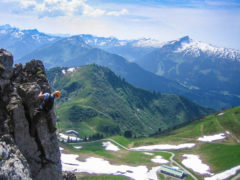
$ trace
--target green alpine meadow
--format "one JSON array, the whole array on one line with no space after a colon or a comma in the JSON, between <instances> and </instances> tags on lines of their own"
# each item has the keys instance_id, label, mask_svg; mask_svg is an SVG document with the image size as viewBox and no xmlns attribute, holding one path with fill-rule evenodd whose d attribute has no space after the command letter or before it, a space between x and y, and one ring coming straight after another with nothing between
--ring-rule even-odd
<instances>
[{"instance_id":1,"label":"green alpine meadow","mask_svg":"<svg viewBox=\"0 0 240 180\"><path fill-rule=\"evenodd\" d=\"M212 110L201 107L195 104L183 97L172 94L166 94L157 92L149 91L139 88L133 86L120 77L116 75L109 69L95 64L71 68L53 68L48 70L47 73L52 89L53 90L59 90L63 93L61 99L56 103L57 123L58 127L61 132L69 129L73 129L80 133L80 137L84 137L96 134L100 134L104 136L117 135L125 135L131 137L144 137L171 130L188 123L213 112Z\"/></svg>"},{"instance_id":2,"label":"green alpine meadow","mask_svg":"<svg viewBox=\"0 0 240 180\"><path fill-rule=\"evenodd\" d=\"M184 154L191 155L195 155L200 157L202 163L209 166L209 171L213 174L219 174L239 165L240 163L240 148L239 144L240 136L238 129L240 128L240 107L236 107L231 109L227 109L220 112L205 116L205 117L192 122L185 126L180 128L150 137L144 138L128 138L121 136L112 136L107 139L103 139L96 142L84 142L67 144L62 142L59 146L64 147L64 152L76 154L82 157L86 157L91 156L106 159L112 163L118 164L145 165L149 167L153 167L157 166L150 160L155 156L161 156L175 165L177 164L183 164ZM132 151L131 148L135 147L156 145L157 144L168 144L175 145L182 143L195 143L194 147L190 149L184 149L176 151L172 150L166 151ZM199 141L199 137L215 135L213 134L225 133L226 137L224 139L211 142L207 142ZM107 175L89 175L82 173L77 174L78 178L94 179L98 180L103 179L103 177L111 179L117 178L122 179L122 176L111 177ZM184 179L197 179L202 180L210 176L205 174L203 175L198 172L192 170L190 166L188 168L192 176L190 174ZM117 152L106 151L103 147L102 142L111 141L121 149ZM158 179L174 179L173 177L158 173ZM239 174L229 176L227 179L237 179ZM77 151L73 146L80 146L83 148ZM174 162L170 159L172 155ZM195 161L192 161L192 165L194 165ZM201 169L200 165L197 169Z\"/></svg>"}]
</instances>

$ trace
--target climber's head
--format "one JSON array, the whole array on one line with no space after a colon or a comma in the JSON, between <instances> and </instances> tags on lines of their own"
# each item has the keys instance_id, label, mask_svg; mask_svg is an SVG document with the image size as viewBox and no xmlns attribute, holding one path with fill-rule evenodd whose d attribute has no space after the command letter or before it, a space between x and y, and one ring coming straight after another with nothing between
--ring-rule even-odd
<instances>
[{"instance_id":1,"label":"climber's head","mask_svg":"<svg viewBox=\"0 0 240 180\"><path fill-rule=\"evenodd\" d=\"M60 98L61 96L61 92L59 91L55 91L53 94L54 97Z\"/></svg>"}]
</instances>

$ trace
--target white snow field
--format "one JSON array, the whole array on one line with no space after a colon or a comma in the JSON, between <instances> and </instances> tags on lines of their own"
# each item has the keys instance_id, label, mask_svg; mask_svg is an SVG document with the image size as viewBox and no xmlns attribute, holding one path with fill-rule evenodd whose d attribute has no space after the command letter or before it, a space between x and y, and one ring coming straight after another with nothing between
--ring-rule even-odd
<instances>
[{"instance_id":1,"label":"white snow field","mask_svg":"<svg viewBox=\"0 0 240 180\"><path fill-rule=\"evenodd\" d=\"M152 160L151 158L151 161L158 164L168 164L169 162L169 161L165 159L161 156L157 155L159 156L155 156Z\"/></svg>"},{"instance_id":2,"label":"white snow field","mask_svg":"<svg viewBox=\"0 0 240 180\"><path fill-rule=\"evenodd\" d=\"M199 141L206 142L211 142L219 140L225 139L226 137L224 133L219 133L221 134L217 134L208 136L199 137L197 140Z\"/></svg>"},{"instance_id":3,"label":"white snow field","mask_svg":"<svg viewBox=\"0 0 240 180\"><path fill-rule=\"evenodd\" d=\"M143 153L146 155L153 156L154 154L153 153L145 152Z\"/></svg>"},{"instance_id":4,"label":"white snow field","mask_svg":"<svg viewBox=\"0 0 240 180\"><path fill-rule=\"evenodd\" d=\"M218 116L220 116L224 115L223 111L222 113L219 113Z\"/></svg>"},{"instance_id":5,"label":"white snow field","mask_svg":"<svg viewBox=\"0 0 240 180\"><path fill-rule=\"evenodd\" d=\"M223 172L213 175L214 176L204 178L204 180L224 180L231 177L232 176L237 174L237 173L240 169L240 165L237 166Z\"/></svg>"},{"instance_id":6,"label":"white snow field","mask_svg":"<svg viewBox=\"0 0 240 180\"><path fill-rule=\"evenodd\" d=\"M154 167L150 170L145 166L138 166L118 165L113 165L111 164L107 161L103 159L99 158L92 157L88 158L83 162L84 161L79 161L76 159L80 156L72 154L63 154L62 152L61 156L62 166L62 170L65 171L77 172L81 173L82 172L92 174L105 174L120 175L124 176L129 177L136 180L158 180L157 174L158 170L159 172L160 166Z\"/></svg>"},{"instance_id":7,"label":"white snow field","mask_svg":"<svg viewBox=\"0 0 240 180\"><path fill-rule=\"evenodd\" d=\"M183 157L187 158L183 160L182 163L184 166L188 168L193 170L193 171L198 173L202 175L209 174L209 175L213 175L210 171L210 167L202 162L198 155L188 154L184 154Z\"/></svg>"},{"instance_id":8,"label":"white snow field","mask_svg":"<svg viewBox=\"0 0 240 180\"><path fill-rule=\"evenodd\" d=\"M78 150L83 148L81 147L83 146L73 146L73 148Z\"/></svg>"},{"instance_id":9,"label":"white snow field","mask_svg":"<svg viewBox=\"0 0 240 180\"><path fill-rule=\"evenodd\" d=\"M188 149L192 148L196 145L193 143L184 143L186 144L174 145L163 144L161 145L154 145L144 146L133 148L129 149L131 150L136 151L147 151L162 150L173 150Z\"/></svg>"},{"instance_id":10,"label":"white snow field","mask_svg":"<svg viewBox=\"0 0 240 180\"><path fill-rule=\"evenodd\" d=\"M67 72L72 72L76 71L76 68L72 67L73 68L69 68L68 67Z\"/></svg>"},{"instance_id":11,"label":"white snow field","mask_svg":"<svg viewBox=\"0 0 240 180\"><path fill-rule=\"evenodd\" d=\"M103 142L102 144L105 148L105 150L110 151L115 151L115 152L120 150L120 149L109 141L107 142Z\"/></svg>"}]
</instances>

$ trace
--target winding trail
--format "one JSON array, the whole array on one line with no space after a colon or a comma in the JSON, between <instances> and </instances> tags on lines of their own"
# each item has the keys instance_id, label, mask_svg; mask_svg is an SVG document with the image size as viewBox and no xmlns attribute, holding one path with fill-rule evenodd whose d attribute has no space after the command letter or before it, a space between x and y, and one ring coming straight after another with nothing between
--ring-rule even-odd
<instances>
[{"instance_id":1,"label":"winding trail","mask_svg":"<svg viewBox=\"0 0 240 180\"><path fill-rule=\"evenodd\" d=\"M191 172L184 167L174 160L172 159L176 156L175 155L173 152L165 151L154 151L157 152L163 152L171 154L170 161L176 165L180 168L184 170L184 171L188 173L188 175L190 175L194 180L198 180ZM104 139L102 140L107 140L112 142L116 144L124 149L128 151L135 151L130 149L129 149L126 147L120 144L114 140L112 139ZM146 151L137 151L140 152L148 152Z\"/></svg>"},{"instance_id":2,"label":"winding trail","mask_svg":"<svg viewBox=\"0 0 240 180\"><path fill-rule=\"evenodd\" d=\"M162 151L160 152L165 152L171 154L170 161L174 163L176 165L182 169L186 172L189 174L187 175L190 175L194 180L198 180L191 172L184 167L174 160L173 159L175 155L174 153L167 151Z\"/></svg>"}]
</instances>

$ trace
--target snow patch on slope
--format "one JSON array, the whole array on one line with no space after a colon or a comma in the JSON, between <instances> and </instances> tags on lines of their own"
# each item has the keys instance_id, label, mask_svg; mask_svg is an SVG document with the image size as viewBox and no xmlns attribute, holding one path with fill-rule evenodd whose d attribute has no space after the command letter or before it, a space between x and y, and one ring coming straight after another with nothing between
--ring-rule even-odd
<instances>
[{"instance_id":1,"label":"snow patch on slope","mask_svg":"<svg viewBox=\"0 0 240 180\"><path fill-rule=\"evenodd\" d=\"M61 156L62 168L63 171L67 171L83 173L96 174L105 174L120 175L129 177L136 180L145 180L147 179L158 180L157 174L158 170L159 172L160 166L154 167L150 170L145 166L138 166L118 165L114 165L109 163L109 161L104 160L104 159L92 157L86 159L85 162L79 161L76 159L80 156L72 154L63 154L62 152Z\"/></svg>"},{"instance_id":2,"label":"snow patch on slope","mask_svg":"<svg viewBox=\"0 0 240 180\"><path fill-rule=\"evenodd\" d=\"M226 137L224 133L219 133L221 134L210 135L212 136L206 136L200 137L199 136L198 141L207 142L211 142L219 140L225 139Z\"/></svg>"},{"instance_id":3,"label":"snow patch on slope","mask_svg":"<svg viewBox=\"0 0 240 180\"><path fill-rule=\"evenodd\" d=\"M151 156L155 155L153 153L145 152L144 153L146 155Z\"/></svg>"},{"instance_id":4,"label":"snow patch on slope","mask_svg":"<svg viewBox=\"0 0 240 180\"><path fill-rule=\"evenodd\" d=\"M161 156L156 156L152 159L151 160L152 162L160 164L168 164L169 162L169 161L165 159Z\"/></svg>"},{"instance_id":5,"label":"snow patch on slope","mask_svg":"<svg viewBox=\"0 0 240 180\"><path fill-rule=\"evenodd\" d=\"M237 174L237 173L240 169L240 165L237 166L232 168L221 173L219 173L213 176L204 178L204 180L223 180L227 179L232 176L236 174Z\"/></svg>"},{"instance_id":6,"label":"snow patch on slope","mask_svg":"<svg viewBox=\"0 0 240 180\"><path fill-rule=\"evenodd\" d=\"M107 142L103 142L102 144L105 148L105 150L110 151L116 151L114 152L121 150L119 148L110 142L109 141Z\"/></svg>"},{"instance_id":7,"label":"snow patch on slope","mask_svg":"<svg viewBox=\"0 0 240 180\"><path fill-rule=\"evenodd\" d=\"M136 151L147 151L162 150L173 150L188 149L192 148L196 145L193 143L184 143L186 144L174 145L164 144L160 145L156 145L144 146L133 148L129 149L131 150Z\"/></svg>"},{"instance_id":8,"label":"snow patch on slope","mask_svg":"<svg viewBox=\"0 0 240 180\"><path fill-rule=\"evenodd\" d=\"M82 146L73 146L75 150L76 149L78 150L82 149Z\"/></svg>"},{"instance_id":9,"label":"snow patch on slope","mask_svg":"<svg viewBox=\"0 0 240 180\"><path fill-rule=\"evenodd\" d=\"M183 160L182 163L182 164L188 168L193 170L193 171L203 175L206 174L214 175L210 172L210 167L207 165L202 163L202 162L198 155L188 154L184 154L183 157L187 158Z\"/></svg>"}]
</instances>

